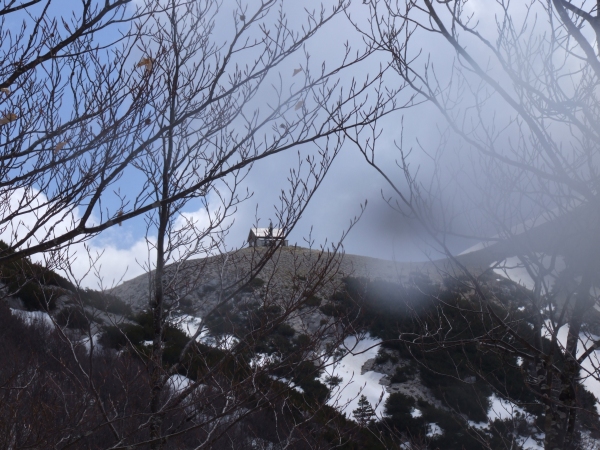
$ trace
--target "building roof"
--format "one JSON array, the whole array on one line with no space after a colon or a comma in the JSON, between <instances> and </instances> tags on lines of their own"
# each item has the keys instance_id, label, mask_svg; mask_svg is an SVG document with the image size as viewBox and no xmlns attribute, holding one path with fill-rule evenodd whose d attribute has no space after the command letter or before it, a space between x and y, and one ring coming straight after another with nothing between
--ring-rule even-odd
<instances>
[{"instance_id":1,"label":"building roof","mask_svg":"<svg viewBox=\"0 0 600 450\"><path fill-rule=\"evenodd\" d=\"M269 233L269 228L251 228L250 233L252 235L257 238L266 238L271 237ZM272 231L272 237L275 238L282 238L284 237L284 233L282 229L277 228L273 228Z\"/></svg>"}]
</instances>

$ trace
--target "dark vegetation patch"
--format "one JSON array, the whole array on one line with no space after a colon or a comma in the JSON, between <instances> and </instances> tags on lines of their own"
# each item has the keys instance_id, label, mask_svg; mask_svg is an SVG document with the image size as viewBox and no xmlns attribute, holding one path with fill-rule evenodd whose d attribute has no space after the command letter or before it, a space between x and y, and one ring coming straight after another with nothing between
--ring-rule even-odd
<instances>
[{"instance_id":1,"label":"dark vegetation patch","mask_svg":"<svg viewBox=\"0 0 600 450\"><path fill-rule=\"evenodd\" d=\"M89 327L90 321L85 313L81 308L77 307L70 306L62 309L57 313L55 318L58 325L72 329L86 330Z\"/></svg>"},{"instance_id":2,"label":"dark vegetation patch","mask_svg":"<svg viewBox=\"0 0 600 450\"><path fill-rule=\"evenodd\" d=\"M478 305L474 300L467 279L447 280L439 286L420 276L412 275L412 284L400 285L378 280L374 281L352 278L345 279L345 290L337 292L320 308L324 314L340 318L377 337L384 341L376 358L377 364L396 363L396 355L410 363L397 368L390 378L391 383L403 383L412 379L418 373L421 381L448 410L436 408L430 405L417 405L424 415L420 418L413 418L409 413L415 405L414 400L399 394L392 394L386 404L388 425L409 435L424 436L426 423L436 423L444 430L444 434L433 439L431 448L466 449L481 449L481 445L468 435L468 424L463 418L477 422L487 421L491 393L497 390L523 406L527 412L537 417L542 417L543 409L533 393L525 384L527 373L518 364L515 356L490 350L474 339L493 329L490 314L478 314ZM517 333L531 343L534 337L528 310L518 307L528 302L526 291L507 281L502 280L484 289L492 289L497 302L486 306L501 317L509 316ZM494 339L519 349L520 343L513 341L509 336L498 334ZM426 337L411 341L410 337L417 338L425 329L438 331ZM586 403L593 410L593 400L583 393L580 404ZM584 426L595 429L598 419L589 417L590 423ZM564 363L558 354L555 363L559 366ZM549 346L550 342L544 338L542 345ZM401 332L407 339L397 339Z\"/></svg>"},{"instance_id":3,"label":"dark vegetation patch","mask_svg":"<svg viewBox=\"0 0 600 450\"><path fill-rule=\"evenodd\" d=\"M273 304L264 304L257 300L244 300L246 301L230 302L222 305L205 318L204 322L212 335L230 334L241 340L251 355L262 354L277 358L279 362L278 367L272 371L274 376L288 379L303 390L303 399L322 404L330 393L328 387L319 380L321 373L313 362L303 360L304 356L304 350L310 348L314 345L313 339L305 334L298 334L294 328L283 321L282 315L284 312L280 306Z\"/></svg>"},{"instance_id":4,"label":"dark vegetation patch","mask_svg":"<svg viewBox=\"0 0 600 450\"><path fill-rule=\"evenodd\" d=\"M120 350L130 345L136 348L141 354L148 354L148 347L144 343L153 340L153 320L151 312L143 312L134 317L135 323L129 323L116 326L108 326L104 328L104 332L98 342L105 347ZM163 355L163 361L167 364L174 364L179 361L179 356L184 347L189 340L187 336L182 330L175 326L168 324L165 327L162 341L164 346Z\"/></svg>"},{"instance_id":5,"label":"dark vegetation patch","mask_svg":"<svg viewBox=\"0 0 600 450\"><path fill-rule=\"evenodd\" d=\"M77 289L76 292L79 296L84 304L88 305L100 310L130 318L134 315L131 306L116 296L102 292L93 290L87 288L85 289Z\"/></svg>"},{"instance_id":6,"label":"dark vegetation patch","mask_svg":"<svg viewBox=\"0 0 600 450\"><path fill-rule=\"evenodd\" d=\"M311 295L306 299L305 304L306 306L311 307L318 307L320 306L322 302L322 298L316 295Z\"/></svg>"},{"instance_id":7,"label":"dark vegetation patch","mask_svg":"<svg viewBox=\"0 0 600 450\"><path fill-rule=\"evenodd\" d=\"M403 383L408 381L414 379L415 375L417 374L418 370L413 364L407 364L403 366L396 367L395 372L390 379L390 383Z\"/></svg>"},{"instance_id":8,"label":"dark vegetation patch","mask_svg":"<svg viewBox=\"0 0 600 450\"><path fill-rule=\"evenodd\" d=\"M499 389L509 389L511 397L520 402L534 402L533 394L527 389L514 357L501 358L497 353L486 351L467 341L472 337L484 334L484 330L491 328L489 323L485 323L482 315L464 313L476 308L465 296L447 289L448 283L444 286L437 286L422 277L414 275L414 284L400 285L383 281L369 281L358 279L345 279L346 290L332 296L331 307L340 318L346 315L358 318L359 323L373 336L385 340L375 362L384 363L392 358L385 349L393 350L402 358L417 362L421 380L443 404L448 404L472 420L478 422L486 420L492 388L488 382ZM408 340L398 341L399 332L417 337L423 329L438 330L441 326L443 331L429 339L420 339L418 344L411 345ZM466 383L478 370L489 375L487 382L476 377L474 383ZM410 374L401 369L394 376L396 381L408 379ZM524 322L519 330L525 335L533 333ZM463 283L454 283L450 286L465 290ZM442 337L447 345L439 346ZM467 343L453 344L464 339Z\"/></svg>"},{"instance_id":9,"label":"dark vegetation patch","mask_svg":"<svg viewBox=\"0 0 600 450\"><path fill-rule=\"evenodd\" d=\"M256 277L252 279L242 288L242 292L255 292L253 291L259 289L264 286L265 282L264 280L258 277Z\"/></svg>"},{"instance_id":10,"label":"dark vegetation patch","mask_svg":"<svg viewBox=\"0 0 600 450\"><path fill-rule=\"evenodd\" d=\"M191 315L195 315L196 312L194 307L194 303L192 299L188 297L184 297L179 300L179 304L178 306L180 310L184 313Z\"/></svg>"},{"instance_id":11,"label":"dark vegetation patch","mask_svg":"<svg viewBox=\"0 0 600 450\"><path fill-rule=\"evenodd\" d=\"M0 424L13 430L24 428L28 432L11 434L9 443L16 448L57 448L66 446L96 450L120 444L106 424L99 404L112 406L111 422L118 421L119 429L127 432L127 445L143 445L147 441L148 401L151 394L152 382L142 353L105 351L98 347L91 359L83 345L72 348L53 331L41 332L38 328L29 326L11 314L7 305L0 301L0 384L5 388L0 406ZM190 398L195 413L205 415L224 409L229 398L219 388L225 385L239 386L235 397L243 400L242 406L244 413L237 424L226 423L219 429L211 430L216 436L212 448L252 448L251 441L258 439L275 444L298 432L304 437L298 445L291 439L290 450L325 447L329 443L337 443L341 449L382 449L386 447L369 445L372 438L367 430L356 430L354 425L330 407L322 406L312 410L311 402L324 399L324 389L311 378L316 369L308 364L299 366L296 377L306 394L293 391L282 396L278 391L288 389L285 385L264 376L249 379L250 368L245 357L228 355L217 349L198 344L186 362L186 376L196 379L206 387ZM187 415L190 408L169 408L161 416L164 426L181 432L169 438L169 448L190 449L206 438L206 430L189 421ZM148 316L135 316L139 323L125 328L125 333L136 343L147 337ZM180 335L172 329L164 336L167 346L178 347ZM216 367L220 371L214 388L210 388ZM94 382L95 392L89 390L90 380ZM264 398L269 398L269 408L264 405ZM340 443L339 430L345 436ZM166 366L173 360L167 357Z\"/></svg>"},{"instance_id":12,"label":"dark vegetation patch","mask_svg":"<svg viewBox=\"0 0 600 450\"><path fill-rule=\"evenodd\" d=\"M483 450L485 447L468 433L468 423L459 416L438 408L422 400L417 401L413 398L400 393L392 393L385 404L386 422L391 429L411 437L416 440L424 440L429 430L430 424L435 424L442 430L442 434L430 437L430 448L470 450ZM413 412L416 408L422 414L418 417L413 417Z\"/></svg>"},{"instance_id":13,"label":"dark vegetation patch","mask_svg":"<svg viewBox=\"0 0 600 450\"><path fill-rule=\"evenodd\" d=\"M294 329L285 323L280 323L274 327L270 333L260 339L252 349L252 354L257 353L278 354L285 363L280 365L278 370L273 370L273 375L291 380L304 391L303 399L322 404L329 394L329 389L318 379L320 372L312 362L302 360L302 349L311 343L311 338L305 335L297 335ZM136 350L132 353L144 357L150 354L153 335L152 313L144 312L134 317L135 323L131 323L105 327L99 343L105 347L117 350ZM182 366L182 372L193 379L202 374L212 365L217 364L230 375L242 379L252 370L248 363L251 355L243 359L237 359L225 351L197 342ZM177 327L166 324L163 340L163 362L167 367L179 362L180 354L189 339L185 333Z\"/></svg>"},{"instance_id":14,"label":"dark vegetation patch","mask_svg":"<svg viewBox=\"0 0 600 450\"><path fill-rule=\"evenodd\" d=\"M398 362L400 359L396 356L385 350L385 349L380 347L376 356L375 361L378 364L384 364L388 362L388 361L394 364Z\"/></svg>"},{"instance_id":15,"label":"dark vegetation patch","mask_svg":"<svg viewBox=\"0 0 600 450\"><path fill-rule=\"evenodd\" d=\"M337 292L327 301L311 297L306 300L307 306L318 307L326 315L338 317L386 341L378 354L376 362L382 364L407 359L412 363L397 368L390 381L402 384L418 374L423 382L443 404L451 406L458 414L397 393L390 396L385 405L386 417L384 424L375 422L365 429L357 429L352 438L336 446L347 449L381 449L391 447L392 437L385 431L388 427L406 435L424 438L429 424L436 423L444 433L431 439L431 448L458 449L482 449L469 433L466 420L483 421L493 386L526 405L528 412L537 414L541 412L532 394L525 386L522 373L514 357L487 351L473 342L440 348L435 340L421 340L418 345L397 341L398 333L419 333L425 326L433 330L440 326L440 317L444 317L443 334L446 339L459 341L480 334L489 325L481 315L464 313L476 307L460 293L468 292L466 283L435 285L422 277L413 274L414 285L401 286L388 282L345 279L345 290ZM321 382L319 369L312 362L303 360L303 349L310 347L311 337L297 332L278 318L282 311L277 305L264 305L257 301L245 301L242 295L236 304L230 302L216 309L204 322L213 335L230 334L244 340L245 349L234 355L200 343L196 344L181 366L181 373L195 380L200 380L216 366L225 377L243 382L253 370L249 363L255 353L275 354L285 363L271 373L277 377L291 379L304 393L291 392L290 397L297 407L290 415L300 421L305 405L323 404L336 380L332 379L325 384ZM127 367L144 375L144 362L151 348L143 342L153 339L151 313L133 315L129 306L116 297L90 290L79 290L54 272L25 260L0 266L0 277L8 284L15 278L28 309L52 309L44 296L67 291L86 305L132 318L133 323L105 327L99 343L107 349L126 350L118 355L114 352L101 352L102 368ZM313 437L333 443L339 436L329 426L354 427L331 408L321 406L319 414L311 423ZM163 364L168 367L176 363L188 338L179 328L167 325L163 338ZM68 379L66 367L73 362L67 352L64 361L51 345L61 345L31 332L36 352L50 352L53 356L43 370L53 370ZM499 313L509 311L521 335L531 334L527 311L519 311L512 305L510 285L497 291ZM11 314L0 311L0 349L12 345L17 333L27 333L29 329L17 320L10 321ZM491 448L496 448L507 433L522 433L529 426L524 419L512 422L496 421L490 437ZM76 329L86 328L89 320L78 306L68 306L55 314L59 324ZM580 388L579 401L584 407L593 409L594 397ZM266 436L277 426L268 421L251 425ZM585 413L579 416L583 425L592 428L597 422L597 418ZM255 380L266 392L273 388L273 380L265 377ZM112 400L119 387L106 383L106 398ZM147 392L140 401L139 411L143 414ZM421 411L421 417L411 417L414 407ZM486 374L487 381L475 375L480 372ZM21 343L14 348L30 348ZM142 383L147 381L143 375L138 375ZM474 376L474 382L464 382ZM563 364L558 357L555 364ZM382 437L374 438L381 431Z\"/></svg>"},{"instance_id":16,"label":"dark vegetation patch","mask_svg":"<svg viewBox=\"0 0 600 450\"><path fill-rule=\"evenodd\" d=\"M49 311L55 309L57 299L63 290L71 290L75 288L70 282L53 271L45 268L39 264L31 262L29 258L23 258L17 260L0 264L0 279L6 286L8 290L8 295L15 296L20 298L25 308L30 311L39 310ZM10 254L14 253L5 242L0 240L0 254Z\"/></svg>"},{"instance_id":17,"label":"dark vegetation patch","mask_svg":"<svg viewBox=\"0 0 600 450\"><path fill-rule=\"evenodd\" d=\"M109 294L89 289L79 289L68 280L50 269L46 268L39 264L31 262L28 257L13 261L0 264L0 280L8 287L8 295L19 297L27 310L32 311L40 310L49 311L56 309L56 300L62 295L68 295L75 299L80 299L86 305L105 311L129 317L133 314L131 307L119 298ZM5 242L0 240L0 253L14 253ZM62 321L65 316L60 314Z\"/></svg>"}]
</instances>

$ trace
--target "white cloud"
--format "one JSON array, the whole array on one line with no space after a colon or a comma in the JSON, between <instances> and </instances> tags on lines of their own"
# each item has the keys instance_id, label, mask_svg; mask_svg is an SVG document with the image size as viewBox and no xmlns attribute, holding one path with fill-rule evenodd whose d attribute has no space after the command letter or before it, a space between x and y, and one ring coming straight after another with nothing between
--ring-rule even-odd
<instances>
[{"instance_id":1,"label":"white cloud","mask_svg":"<svg viewBox=\"0 0 600 450\"><path fill-rule=\"evenodd\" d=\"M69 264L68 270L57 270L85 287L97 289L102 288L109 288L121 282L138 276L153 268L155 259L155 236L144 237L145 227L140 232L141 218L124 223L122 227L116 226L110 228L99 235L85 242L74 243L62 256L68 256ZM4 203L7 207L2 213L5 217L18 209L20 201L25 197L34 198L33 205L39 209L20 216L18 220L7 223L4 229L0 230L0 238L11 245L25 236L36 225L37 219L47 212L48 208L44 205L47 199L44 194L34 189L27 191L21 189L12 193L9 201ZM197 210L181 213L174 221L175 234L187 244L173 254L173 258L189 257L191 248L198 242L198 238L211 224L211 218L215 218L216 212L209 210L205 205L199 204ZM27 241L29 245L39 243L48 233L57 236L71 229L81 216L77 208L65 217L58 215L52 218ZM52 261L52 254L34 254L31 259L42 264L50 265ZM200 246L200 252L190 254L197 257L204 256ZM90 218L90 223L100 222L94 218Z\"/></svg>"},{"instance_id":2,"label":"white cloud","mask_svg":"<svg viewBox=\"0 0 600 450\"><path fill-rule=\"evenodd\" d=\"M147 268L151 267L156 253L143 238L133 242L129 247L119 248L113 243L100 246L98 238L90 241L87 245L79 244L74 245L72 253L74 257L71 262L71 270L82 286L97 289L104 289L112 287L118 284L122 281L130 279L145 273Z\"/></svg>"}]
</instances>

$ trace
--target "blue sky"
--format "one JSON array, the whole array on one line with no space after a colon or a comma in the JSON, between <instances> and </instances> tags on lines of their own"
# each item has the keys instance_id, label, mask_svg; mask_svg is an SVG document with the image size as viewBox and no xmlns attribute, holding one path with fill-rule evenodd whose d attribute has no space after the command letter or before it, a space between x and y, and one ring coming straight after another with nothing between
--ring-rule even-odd
<instances>
[{"instance_id":1,"label":"blue sky","mask_svg":"<svg viewBox=\"0 0 600 450\"><path fill-rule=\"evenodd\" d=\"M390 196L391 192L379 175L366 165L360 152L350 143L346 143L334 162L328 175L298 224L289 237L290 242L304 245L305 238L310 234L316 245L337 242L353 217L359 213L361 203L368 199L368 206L362 218L346 239L344 245L348 253L405 261L422 260L439 256L430 246L420 227L391 210L381 198ZM425 179L430 175L432 164L431 156L421 149L435 151L444 132L443 119L431 105L422 105L405 112L385 117L378 126L384 131L378 143L378 159L402 185L401 172L393 168L399 154L395 146L401 141L401 122L404 126L404 149L414 148L410 161ZM297 160L297 151L309 153L315 150L307 146L257 162L242 186L254 195L238 207L226 243L229 250L243 245L250 227L255 224L255 216L259 218L258 226L267 226L269 219L274 218L280 190L286 187L289 170L295 167ZM123 277L126 279L141 273L148 260L147 239L153 241L153 234L145 235L144 218L139 218L113 227L86 244L91 254L103 254L96 266L98 274L109 286ZM361 37L347 19L341 15L320 31L316 39L311 40L304 50L311 54L310 65L318 69L323 62L332 68L340 60L346 41L358 50L363 44ZM212 37L217 42L225 42L234 24L233 2L224 2L218 17L218 24ZM300 2L282 2L292 27L300 27L305 19L305 9L318 8L321 2L312 0ZM348 83L351 77L361 79L387 60L388 55L379 53L349 73L342 74L341 83ZM93 286L97 284L93 271L88 273L89 261L83 245L74 248L76 262L74 266L77 276L87 276L83 284ZM436 46L436 38L424 37L423 46L435 56L435 61L441 65L451 62L453 57L447 50ZM125 193L132 192L141 181L140 174L131 168L113 188ZM369 7L358 1L353 1L348 11L351 17L363 25ZM297 61L291 59L271 75L275 79L281 74L286 78L297 65L304 64L304 56L299 52ZM198 201L191 201L184 210L185 214L206 221L206 212ZM274 98L266 88L251 101L250 108L264 108ZM104 200L104 206L110 210L118 207L117 196L109 193ZM454 240L450 243L457 252L470 246L473 242ZM391 86L400 81L390 72L386 81ZM457 139L444 144L457 149L461 145ZM62 9L56 8L57 16L65 12L63 3ZM216 199L208 196L209 205L214 205ZM134 54L131 60L137 60L141 55ZM328 9L331 2L324 2Z\"/></svg>"}]
</instances>

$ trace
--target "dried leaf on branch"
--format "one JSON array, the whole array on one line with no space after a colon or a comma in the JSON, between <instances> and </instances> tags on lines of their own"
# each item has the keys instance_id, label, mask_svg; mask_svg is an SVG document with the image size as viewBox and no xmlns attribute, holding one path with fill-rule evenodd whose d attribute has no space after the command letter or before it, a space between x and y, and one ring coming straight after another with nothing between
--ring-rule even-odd
<instances>
[{"instance_id":1,"label":"dried leaf on branch","mask_svg":"<svg viewBox=\"0 0 600 450\"><path fill-rule=\"evenodd\" d=\"M58 143L54 148L54 152L55 156L60 150L62 150L67 143L69 141L65 140Z\"/></svg>"},{"instance_id":2,"label":"dried leaf on branch","mask_svg":"<svg viewBox=\"0 0 600 450\"><path fill-rule=\"evenodd\" d=\"M0 125L8 124L9 123L15 121L18 117L17 115L11 112L8 112L10 113L6 113L1 119L0 117Z\"/></svg>"},{"instance_id":3,"label":"dried leaf on branch","mask_svg":"<svg viewBox=\"0 0 600 450\"><path fill-rule=\"evenodd\" d=\"M151 58L147 57L144 57L146 58L142 58L137 64L136 67L145 67L148 72L152 70L153 65L153 61Z\"/></svg>"}]
</instances>

